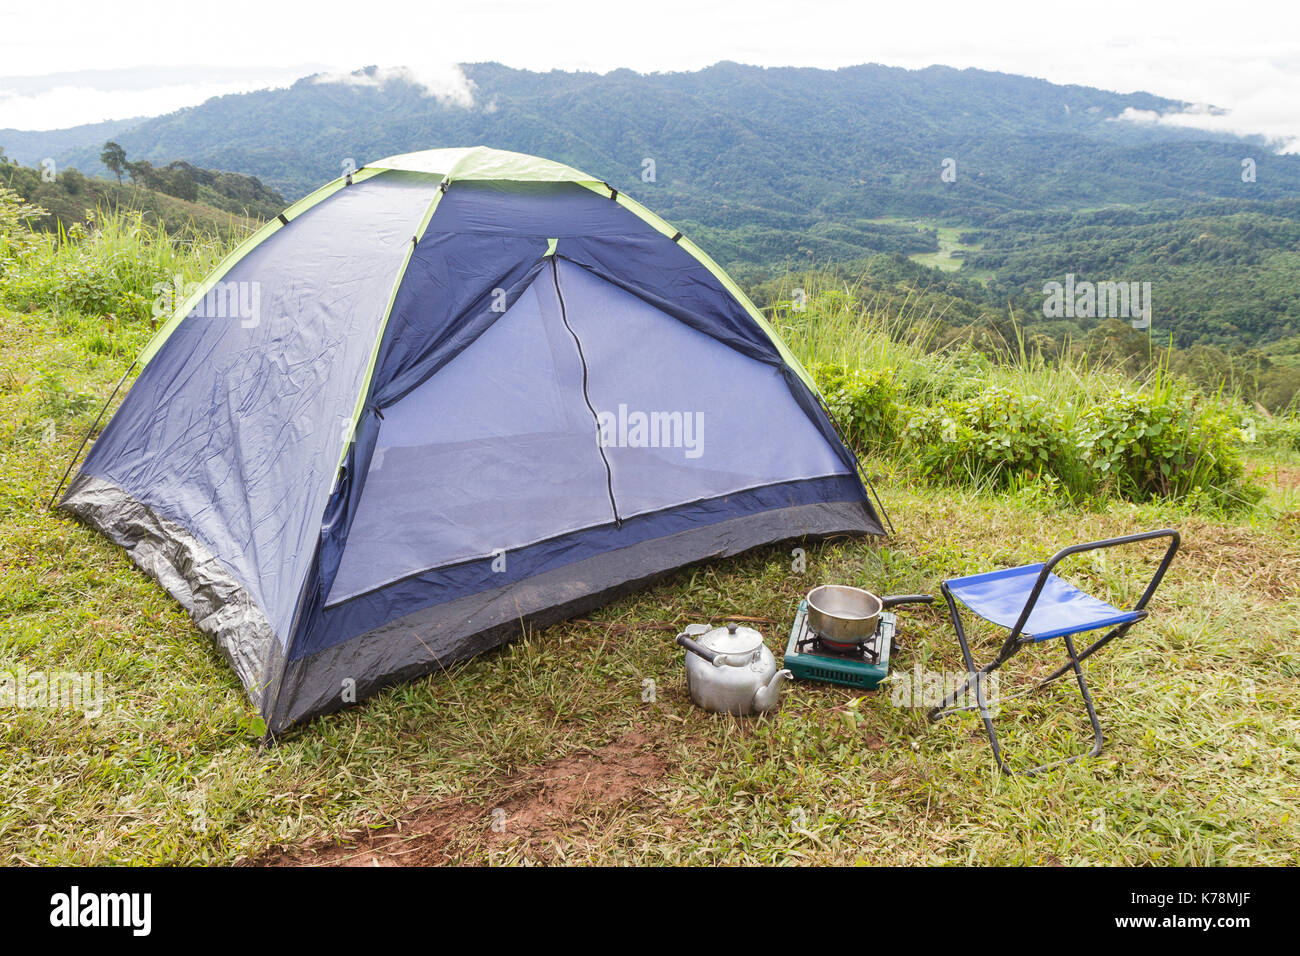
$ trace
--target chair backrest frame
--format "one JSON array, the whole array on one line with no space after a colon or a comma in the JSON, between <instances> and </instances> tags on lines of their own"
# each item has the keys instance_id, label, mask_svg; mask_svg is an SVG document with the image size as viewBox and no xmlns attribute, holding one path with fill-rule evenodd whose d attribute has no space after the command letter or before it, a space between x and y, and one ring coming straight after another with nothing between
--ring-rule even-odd
<instances>
[{"instance_id":1,"label":"chair backrest frame","mask_svg":"<svg viewBox=\"0 0 1300 956\"><path fill-rule=\"evenodd\" d=\"M1045 584L1057 564L1066 558L1086 552L1168 537L1170 540L1160 563L1142 595L1131 610L1143 611L1161 582L1181 544L1181 536L1176 529L1166 528L1068 546L1060 550L1047 561L1041 569L1020 616L1010 634L1009 641L1020 640L1023 628L1027 622Z\"/></svg>"}]
</instances>

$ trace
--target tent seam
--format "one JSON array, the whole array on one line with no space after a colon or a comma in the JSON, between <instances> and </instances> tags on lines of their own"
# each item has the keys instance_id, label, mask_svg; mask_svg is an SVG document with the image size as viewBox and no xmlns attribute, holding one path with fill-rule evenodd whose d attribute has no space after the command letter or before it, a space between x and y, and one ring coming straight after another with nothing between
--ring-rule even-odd
<instances>
[{"instance_id":1,"label":"tent seam","mask_svg":"<svg viewBox=\"0 0 1300 956\"><path fill-rule=\"evenodd\" d=\"M322 526L339 479L339 475L349 449L355 442L355 432L368 395L378 354L397 295L405 276L418 241L427 227L446 187L448 177L444 177L422 217L412 242L408 245L394 282L374 344L370 361L355 403L351 422L345 435L325 511L317 517L318 526ZM300 586L293 617L285 639L284 659L288 661L294 646L320 559L321 537L319 532L315 535L313 553L308 572ZM269 725L277 709L285 675L289 671L286 664L275 677L275 685L265 712Z\"/></svg>"}]
</instances>

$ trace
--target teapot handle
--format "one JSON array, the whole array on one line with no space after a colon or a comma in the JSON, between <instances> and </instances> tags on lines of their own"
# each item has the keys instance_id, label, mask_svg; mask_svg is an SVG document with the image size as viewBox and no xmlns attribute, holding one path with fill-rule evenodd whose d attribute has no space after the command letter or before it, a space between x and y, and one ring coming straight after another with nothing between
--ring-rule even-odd
<instances>
[{"instance_id":1,"label":"teapot handle","mask_svg":"<svg viewBox=\"0 0 1300 956\"><path fill-rule=\"evenodd\" d=\"M728 666L742 667L750 663L753 658L753 654L749 653L742 655L726 654L709 649L693 639L687 631L678 635L675 642L691 653L695 654L717 667Z\"/></svg>"},{"instance_id":2,"label":"teapot handle","mask_svg":"<svg viewBox=\"0 0 1300 956\"><path fill-rule=\"evenodd\" d=\"M712 664L719 665L719 653L709 649L696 641L685 631L676 636L676 643L684 648L689 652L697 655Z\"/></svg>"}]
</instances>

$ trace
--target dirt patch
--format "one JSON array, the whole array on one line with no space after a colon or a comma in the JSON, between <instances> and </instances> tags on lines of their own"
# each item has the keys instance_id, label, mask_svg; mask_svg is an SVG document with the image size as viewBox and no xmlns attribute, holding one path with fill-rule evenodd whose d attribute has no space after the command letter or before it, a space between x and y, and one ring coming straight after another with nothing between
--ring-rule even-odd
<instances>
[{"instance_id":1,"label":"dirt patch","mask_svg":"<svg viewBox=\"0 0 1300 956\"><path fill-rule=\"evenodd\" d=\"M1288 489L1300 487L1300 466L1278 465L1265 477L1272 480L1279 489Z\"/></svg>"},{"instance_id":2,"label":"dirt patch","mask_svg":"<svg viewBox=\"0 0 1300 956\"><path fill-rule=\"evenodd\" d=\"M462 851L522 841L545 850L556 840L578 832L587 832L597 816L644 802L649 789L664 776L669 763L654 750L654 741L645 734L631 733L593 752L566 757L515 774L476 798L445 799L388 829L353 832L341 843L326 843L308 848L267 855L250 863L261 866L381 866L434 865L456 862Z\"/></svg>"}]
</instances>

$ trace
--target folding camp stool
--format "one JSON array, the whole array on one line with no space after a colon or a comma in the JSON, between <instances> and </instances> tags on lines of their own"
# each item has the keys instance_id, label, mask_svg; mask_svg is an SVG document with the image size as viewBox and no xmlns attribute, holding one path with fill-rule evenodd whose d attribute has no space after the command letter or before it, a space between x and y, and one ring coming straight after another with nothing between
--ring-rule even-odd
<instances>
[{"instance_id":1,"label":"folding camp stool","mask_svg":"<svg viewBox=\"0 0 1300 956\"><path fill-rule=\"evenodd\" d=\"M1070 546L1056 553L1050 561L944 581L940 586L962 651L968 675L964 684L928 713L932 722L963 708L954 707L972 685L982 719L1001 772L1014 773L1005 763L984 694L984 678L1026 646L1059 637L1064 641L1069 661L1032 688L1032 692L1073 670L1094 732L1094 746L1087 756L1097 756L1103 748L1103 734L1080 663L1148 615L1145 608L1165 574L1179 546L1180 536L1176 530L1165 529ZM1063 559L1084 552L1157 539L1169 538L1164 556L1142 595L1131 610L1124 611L1087 594L1054 575L1053 570ZM979 617L1011 631L993 661L977 671L959 613L958 601ZM1111 627L1110 631L1080 652L1076 652L1072 636ZM1077 755L1018 772L1032 774L1080 759L1084 754Z\"/></svg>"}]
</instances>

